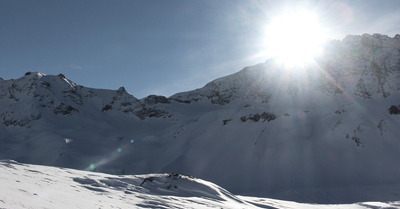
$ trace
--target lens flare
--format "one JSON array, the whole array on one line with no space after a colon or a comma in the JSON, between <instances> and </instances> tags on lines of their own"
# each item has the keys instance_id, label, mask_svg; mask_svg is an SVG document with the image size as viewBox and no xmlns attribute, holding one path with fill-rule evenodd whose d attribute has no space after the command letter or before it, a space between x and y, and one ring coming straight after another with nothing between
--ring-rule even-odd
<instances>
[{"instance_id":1,"label":"lens flare","mask_svg":"<svg viewBox=\"0 0 400 209\"><path fill-rule=\"evenodd\" d=\"M274 18L273 18L266 31L266 37L265 46L267 49L269 55L273 57L279 62L289 67L296 66L301 66L312 62L317 55L321 53L323 45L327 38L327 31L321 24L317 15L310 11L302 10L300 11L288 12Z\"/></svg>"},{"instance_id":2,"label":"lens flare","mask_svg":"<svg viewBox=\"0 0 400 209\"><path fill-rule=\"evenodd\" d=\"M88 169L92 171L95 170L96 167L95 164L94 165L93 163L89 165Z\"/></svg>"}]
</instances>

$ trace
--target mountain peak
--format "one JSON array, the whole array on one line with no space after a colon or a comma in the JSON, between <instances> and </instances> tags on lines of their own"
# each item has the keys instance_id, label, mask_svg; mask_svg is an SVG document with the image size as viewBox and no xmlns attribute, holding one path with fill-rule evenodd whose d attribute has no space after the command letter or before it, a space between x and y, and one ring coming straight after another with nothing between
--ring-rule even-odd
<instances>
[{"instance_id":1,"label":"mountain peak","mask_svg":"<svg viewBox=\"0 0 400 209\"><path fill-rule=\"evenodd\" d=\"M386 97L400 90L400 76L400 36L396 35L393 39L386 35L376 34L364 34L362 35L348 35L341 41L333 41L328 44L324 55L316 61L316 65L311 65L304 67L297 67L289 70L270 59L264 63L244 68L240 71L234 74L217 79L208 83L202 88L191 91L176 94L170 97L177 101L191 101L208 100L214 104L226 104L231 102L240 98L249 101L259 101L265 104L273 94L283 97L296 97L308 95L321 95L354 94L362 98L369 98L379 95Z\"/></svg>"},{"instance_id":2,"label":"mountain peak","mask_svg":"<svg viewBox=\"0 0 400 209\"><path fill-rule=\"evenodd\" d=\"M45 76L45 74L40 72L26 72L24 75L24 77L39 77L39 78L43 76Z\"/></svg>"},{"instance_id":3,"label":"mountain peak","mask_svg":"<svg viewBox=\"0 0 400 209\"><path fill-rule=\"evenodd\" d=\"M400 46L400 35L396 34L393 38L389 37L389 36L376 33L371 35L366 33L365 34L359 35L347 35L342 41L343 44L348 45L351 47L363 47L361 46L368 47L384 47L399 48Z\"/></svg>"},{"instance_id":4,"label":"mountain peak","mask_svg":"<svg viewBox=\"0 0 400 209\"><path fill-rule=\"evenodd\" d=\"M117 94L122 95L123 94L127 94L128 93L125 88L126 87L121 86L123 87L121 87L117 90Z\"/></svg>"}]
</instances>

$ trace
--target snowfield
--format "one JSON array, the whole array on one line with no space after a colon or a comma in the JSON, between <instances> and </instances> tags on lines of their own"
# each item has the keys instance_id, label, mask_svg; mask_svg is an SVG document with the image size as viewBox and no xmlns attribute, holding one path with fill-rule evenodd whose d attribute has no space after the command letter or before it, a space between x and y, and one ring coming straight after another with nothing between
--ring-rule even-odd
<instances>
[{"instance_id":1,"label":"snowfield","mask_svg":"<svg viewBox=\"0 0 400 209\"><path fill-rule=\"evenodd\" d=\"M210 182L195 178L176 174L121 175L113 175L62 168L25 164L10 160L0 160L0 208L10 209L47 208L80 208L84 209L91 208L152 208L167 209L171 208L180 209L201 209L205 208L250 209L265 208L272 209L276 208L295 209L302 208L313 209L367 209L390 208L400 208L400 201L394 202L369 202L350 204L342 204L330 205L297 203L295 202L244 196L236 196L222 188Z\"/></svg>"},{"instance_id":2,"label":"snowfield","mask_svg":"<svg viewBox=\"0 0 400 209\"><path fill-rule=\"evenodd\" d=\"M60 179L50 178L54 182L75 186L95 197L108 198L107 193L118 193L117 201L121 196L133 201L146 201L123 192L132 187L134 191L142 191L150 198L155 196L165 204L169 204L170 196L184 203L200 197L202 204L243 205L238 207L262 206L274 203L287 204L279 201L235 196L214 185L185 177L178 180L178 185L154 185L159 181L140 183L154 173L177 173L202 179L219 185L235 195L262 197L305 203L324 204L350 204L360 202L383 202L400 201L400 34L393 37L377 34L359 36L349 35L341 41L332 41L314 65L296 69L288 69L271 59L257 65L246 67L238 72L212 81L202 88L176 94L170 97L153 95L140 99L134 97L122 87L116 90L96 89L75 84L64 75L47 75L37 72L28 72L20 78L7 80L0 79L0 159L10 159L23 163L91 171L100 173L80 173L74 170L58 169L56 173L64 173ZM4 174L8 178L32 176L20 186L41 184L33 174L20 169L24 173ZM115 175L139 175L144 174L148 176L131 176L128 182L114 176L122 186L111 186L104 182L118 183L102 172ZM68 186L65 191L53 187L55 192L71 195L78 192ZM175 182L174 178L159 176L160 181ZM27 201L28 197L14 200L13 196L5 202ZM288 202L291 207L301 207L298 203ZM8 195L8 191L1 186L2 195ZM11 167L17 168L22 165L9 163ZM70 178L68 172L80 174ZM9 186L19 186L14 180ZM68 199L67 204L79 203ZM51 169L43 167L47 173L51 173ZM373 203L353 205L358 207ZM13 171L3 166L6 171Z\"/></svg>"}]
</instances>

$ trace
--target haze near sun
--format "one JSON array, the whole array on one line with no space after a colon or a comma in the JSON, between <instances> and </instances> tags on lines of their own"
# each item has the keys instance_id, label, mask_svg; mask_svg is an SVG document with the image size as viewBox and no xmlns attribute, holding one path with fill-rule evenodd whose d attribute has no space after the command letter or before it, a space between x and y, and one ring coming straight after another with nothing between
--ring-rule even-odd
<instances>
[{"instance_id":1,"label":"haze near sun","mask_svg":"<svg viewBox=\"0 0 400 209\"><path fill-rule=\"evenodd\" d=\"M272 57L273 57L280 63L288 67L304 66L313 61L315 57L321 53L323 45L327 38L326 28L323 27L320 22L317 14L311 11L302 10L298 11L286 12L275 17L272 20L269 24L266 30L266 40L265 44L267 49L267 53Z\"/></svg>"}]
</instances>

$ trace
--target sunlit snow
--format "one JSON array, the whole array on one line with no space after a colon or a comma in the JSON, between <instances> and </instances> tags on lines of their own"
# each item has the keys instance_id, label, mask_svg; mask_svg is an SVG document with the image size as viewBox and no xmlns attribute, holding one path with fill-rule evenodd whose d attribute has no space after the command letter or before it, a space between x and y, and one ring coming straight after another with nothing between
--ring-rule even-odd
<instances>
[{"instance_id":1,"label":"sunlit snow","mask_svg":"<svg viewBox=\"0 0 400 209\"><path fill-rule=\"evenodd\" d=\"M0 160L0 208L80 208L84 209L91 208L158 208L163 209L174 208L178 209L227 208L233 209L246 208L252 209L263 208L284 208L288 209L305 208L348 209L393 208L400 207L400 202L368 202L351 204L331 205L304 204L295 202L244 196L237 196L214 184L203 180L177 174L118 175L112 175L61 168L24 164L9 160Z\"/></svg>"}]
</instances>

